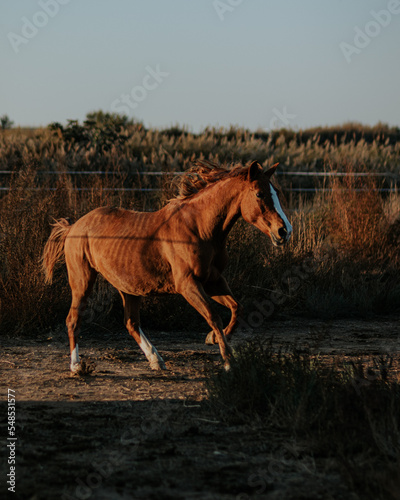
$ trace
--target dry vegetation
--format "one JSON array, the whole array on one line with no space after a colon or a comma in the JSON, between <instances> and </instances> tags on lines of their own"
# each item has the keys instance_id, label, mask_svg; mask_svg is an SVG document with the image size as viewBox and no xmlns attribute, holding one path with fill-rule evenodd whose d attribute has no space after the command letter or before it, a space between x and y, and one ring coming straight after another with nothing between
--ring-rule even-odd
<instances>
[{"instance_id":1,"label":"dry vegetation","mask_svg":"<svg viewBox=\"0 0 400 500\"><path fill-rule=\"evenodd\" d=\"M400 162L400 131L380 125L372 129L349 125L341 128L295 132L253 133L240 129L206 130L199 136L177 128L165 130L149 130L124 118L100 113L92 113L83 125L72 121L66 128L54 123L47 129L23 130L19 129L3 130L0 136L0 169L12 172L1 176L2 185L12 187L0 197L0 326L3 333L28 333L61 323L68 307L69 292L64 268L59 269L52 287L44 285L39 259L53 219L68 217L75 220L93 208L103 205L120 205L127 208L154 209L162 205L173 193L173 176L144 176L137 173L145 171L183 172L195 158L202 158L224 162L246 162L254 158L267 165L279 160L281 172L292 170L308 171L387 172L397 176ZM327 189L306 197L285 191L294 228L294 236L285 251L273 248L262 234L240 222L234 229L229 242L231 262L226 274L235 292L249 309L255 300L272 299L274 312L324 317L390 312L400 304L399 245L400 233L399 210L400 202L397 192L383 196L377 191L385 182L369 177L356 178L351 176L328 178L324 182ZM186 307L181 301L172 298L150 300L146 306L154 326L167 314L174 321L172 310ZM100 280L96 293L108 313L114 293ZM315 179L285 176L279 179L282 187L315 184ZM123 191L123 188L165 188L162 193L155 191L141 192ZM103 171L108 175L70 175L78 171Z\"/></svg>"}]
</instances>

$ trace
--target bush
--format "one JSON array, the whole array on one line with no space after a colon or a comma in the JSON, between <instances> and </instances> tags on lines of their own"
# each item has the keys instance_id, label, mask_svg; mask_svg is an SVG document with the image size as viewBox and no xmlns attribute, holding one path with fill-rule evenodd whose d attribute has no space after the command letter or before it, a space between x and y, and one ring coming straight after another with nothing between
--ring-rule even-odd
<instances>
[{"instance_id":1,"label":"bush","mask_svg":"<svg viewBox=\"0 0 400 500\"><path fill-rule=\"evenodd\" d=\"M56 136L62 138L65 143L72 145L76 144L86 149L94 148L102 152L120 148L127 140L128 136L123 132L122 125L123 121L107 120L109 121L97 121L94 119L88 119L81 126L77 120L69 120L66 127L56 122L49 125L49 129L54 132Z\"/></svg>"},{"instance_id":2,"label":"bush","mask_svg":"<svg viewBox=\"0 0 400 500\"><path fill-rule=\"evenodd\" d=\"M8 116L9 115L4 115L0 117L0 125L2 130L13 128L11 127L15 124L14 123Z\"/></svg>"}]
</instances>

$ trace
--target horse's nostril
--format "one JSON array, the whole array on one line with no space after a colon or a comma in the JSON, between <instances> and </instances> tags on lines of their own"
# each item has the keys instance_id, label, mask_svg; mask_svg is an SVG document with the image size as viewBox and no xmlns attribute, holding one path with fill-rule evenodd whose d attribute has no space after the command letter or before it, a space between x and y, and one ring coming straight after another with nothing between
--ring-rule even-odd
<instances>
[{"instance_id":1,"label":"horse's nostril","mask_svg":"<svg viewBox=\"0 0 400 500\"><path fill-rule=\"evenodd\" d=\"M278 232L279 236L283 239L286 238L287 235L287 231L285 227L280 227L282 228L279 228Z\"/></svg>"}]
</instances>

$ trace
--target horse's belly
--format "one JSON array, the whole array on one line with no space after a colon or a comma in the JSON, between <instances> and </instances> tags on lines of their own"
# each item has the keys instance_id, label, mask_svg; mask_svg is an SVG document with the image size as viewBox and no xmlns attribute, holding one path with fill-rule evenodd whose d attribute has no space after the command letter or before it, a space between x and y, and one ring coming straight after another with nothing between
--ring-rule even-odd
<instances>
[{"instance_id":1,"label":"horse's belly","mask_svg":"<svg viewBox=\"0 0 400 500\"><path fill-rule=\"evenodd\" d=\"M155 273L135 273L129 274L122 273L116 277L111 277L110 283L120 290L130 294L144 296L154 294L175 293L175 288L169 276L163 273L153 272Z\"/></svg>"},{"instance_id":2,"label":"horse's belly","mask_svg":"<svg viewBox=\"0 0 400 500\"><path fill-rule=\"evenodd\" d=\"M107 254L99 248L97 249L94 268L108 281L117 289L132 295L146 295L164 293L175 293L175 289L172 278L170 267L161 257L148 249L141 248L140 244L123 250L117 249L113 252L108 251Z\"/></svg>"}]
</instances>

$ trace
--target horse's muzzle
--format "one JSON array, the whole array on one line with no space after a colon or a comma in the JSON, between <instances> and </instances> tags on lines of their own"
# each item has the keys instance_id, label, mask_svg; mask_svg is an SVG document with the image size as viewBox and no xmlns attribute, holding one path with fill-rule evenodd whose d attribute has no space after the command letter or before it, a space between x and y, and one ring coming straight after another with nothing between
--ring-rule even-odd
<instances>
[{"instance_id":1,"label":"horse's muzzle","mask_svg":"<svg viewBox=\"0 0 400 500\"><path fill-rule=\"evenodd\" d=\"M271 233L271 239L274 245L277 246L281 246L288 242L291 236L291 231L289 232L285 226L281 226L278 231L278 235Z\"/></svg>"}]
</instances>

